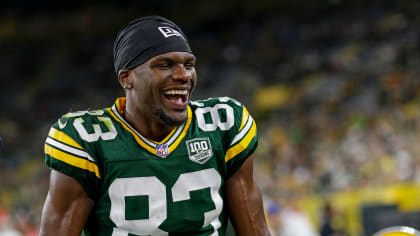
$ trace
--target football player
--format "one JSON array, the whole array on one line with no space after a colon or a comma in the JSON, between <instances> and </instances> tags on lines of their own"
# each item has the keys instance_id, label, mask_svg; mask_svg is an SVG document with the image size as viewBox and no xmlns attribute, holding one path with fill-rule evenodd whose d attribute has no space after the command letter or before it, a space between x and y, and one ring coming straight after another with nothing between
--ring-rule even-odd
<instances>
[{"instance_id":1,"label":"football player","mask_svg":"<svg viewBox=\"0 0 420 236\"><path fill-rule=\"evenodd\" d=\"M92 110L69 113L63 116L51 128L45 143L46 165L51 168L50 187L43 209L40 235L81 235L83 230L86 235L119 236L145 235L224 235L229 217L238 235L269 235L264 216L260 191L254 182L252 154L257 145L257 134L255 122L244 106L235 100L227 97L212 98L198 101L189 101L197 81L195 67L196 60L185 35L177 25L163 17L150 16L134 20L120 30L114 44L114 63L119 82L125 91L125 97L117 99L112 107L100 110Z\"/></svg>"}]
</instances>

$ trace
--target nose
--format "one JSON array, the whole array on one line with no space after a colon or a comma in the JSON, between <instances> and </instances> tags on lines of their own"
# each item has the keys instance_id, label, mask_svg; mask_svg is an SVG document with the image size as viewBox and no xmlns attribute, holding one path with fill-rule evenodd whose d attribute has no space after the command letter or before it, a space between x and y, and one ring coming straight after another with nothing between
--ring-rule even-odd
<instances>
[{"instance_id":1,"label":"nose","mask_svg":"<svg viewBox=\"0 0 420 236\"><path fill-rule=\"evenodd\" d=\"M172 75L173 79L178 80L188 81L188 80L192 79L193 73L192 71L186 68L185 67L185 66L181 64L174 66L174 67Z\"/></svg>"}]
</instances>

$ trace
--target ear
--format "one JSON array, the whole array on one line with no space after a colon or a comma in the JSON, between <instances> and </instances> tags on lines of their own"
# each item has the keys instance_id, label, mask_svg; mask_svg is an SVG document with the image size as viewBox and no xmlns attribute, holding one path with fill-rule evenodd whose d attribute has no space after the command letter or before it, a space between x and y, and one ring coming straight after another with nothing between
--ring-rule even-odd
<instances>
[{"instance_id":1,"label":"ear","mask_svg":"<svg viewBox=\"0 0 420 236\"><path fill-rule=\"evenodd\" d=\"M130 80L129 77L129 70L128 70L122 69L124 70L120 70L118 74L118 79L120 84L124 89L127 88L131 87L131 84L129 80Z\"/></svg>"}]
</instances>

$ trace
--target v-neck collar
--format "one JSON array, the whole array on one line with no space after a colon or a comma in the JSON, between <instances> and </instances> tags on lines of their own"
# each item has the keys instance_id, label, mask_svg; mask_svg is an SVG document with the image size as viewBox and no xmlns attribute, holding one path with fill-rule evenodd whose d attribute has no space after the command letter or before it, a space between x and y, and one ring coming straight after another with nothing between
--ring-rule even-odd
<instances>
[{"instance_id":1,"label":"v-neck collar","mask_svg":"<svg viewBox=\"0 0 420 236\"><path fill-rule=\"evenodd\" d=\"M131 133L139 145L151 153L155 155L160 156L164 158L172 153L178 146L183 138L186 134L189 127L191 123L192 117L192 112L190 106L188 106L188 110L187 121L183 124L174 128L162 141L158 142L151 140L147 138L142 135L129 124L122 116L124 109L125 111L126 98L122 97L117 99L115 103L112 107L107 109L111 116L123 126L127 131ZM169 151L168 155L162 156L158 154L158 150L162 145L166 145Z\"/></svg>"}]
</instances>

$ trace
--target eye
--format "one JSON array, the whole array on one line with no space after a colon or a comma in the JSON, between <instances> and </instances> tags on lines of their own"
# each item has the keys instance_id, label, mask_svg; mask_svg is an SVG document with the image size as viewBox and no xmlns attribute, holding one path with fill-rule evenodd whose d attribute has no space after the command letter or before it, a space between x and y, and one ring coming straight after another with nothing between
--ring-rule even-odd
<instances>
[{"instance_id":1,"label":"eye","mask_svg":"<svg viewBox=\"0 0 420 236\"><path fill-rule=\"evenodd\" d=\"M159 63L155 65L156 68L161 69L168 69L171 65L169 63L163 62L161 63Z\"/></svg>"},{"instance_id":2,"label":"eye","mask_svg":"<svg viewBox=\"0 0 420 236\"><path fill-rule=\"evenodd\" d=\"M184 66L186 69L190 69L189 70L194 68L195 64L193 63L185 63Z\"/></svg>"}]
</instances>

